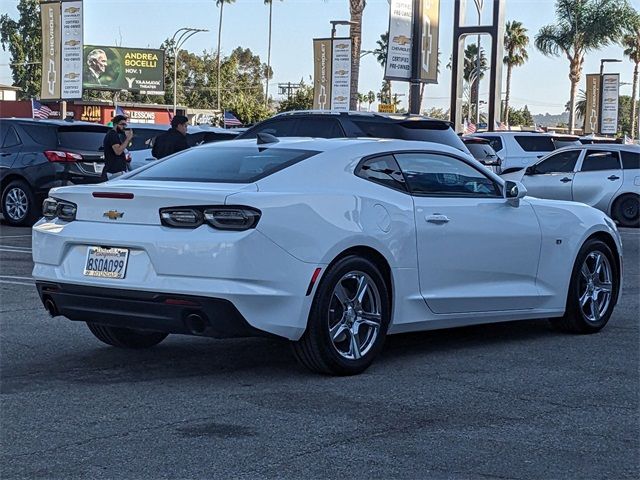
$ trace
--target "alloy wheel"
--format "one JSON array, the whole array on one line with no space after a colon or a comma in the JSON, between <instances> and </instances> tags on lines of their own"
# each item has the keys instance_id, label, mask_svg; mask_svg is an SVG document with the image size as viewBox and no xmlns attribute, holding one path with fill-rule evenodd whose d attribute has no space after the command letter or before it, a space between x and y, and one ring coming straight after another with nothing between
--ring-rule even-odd
<instances>
[{"instance_id":1,"label":"alloy wheel","mask_svg":"<svg viewBox=\"0 0 640 480\"><path fill-rule=\"evenodd\" d=\"M338 281L333 290L328 317L328 325L330 337L333 346L340 356L349 360L358 360L368 353L374 345L381 329L382 321L382 307L379 289L369 275L363 272L355 271L346 274Z\"/></svg>"},{"instance_id":2,"label":"alloy wheel","mask_svg":"<svg viewBox=\"0 0 640 480\"><path fill-rule=\"evenodd\" d=\"M15 187L6 193L5 202L5 211L10 218L15 221L21 221L27 214L29 206L29 201L26 193L21 188Z\"/></svg>"},{"instance_id":3,"label":"alloy wheel","mask_svg":"<svg viewBox=\"0 0 640 480\"><path fill-rule=\"evenodd\" d=\"M580 271L579 291L579 307L585 319L590 322L599 322L606 313L612 298L612 267L606 255L599 251L593 251L585 259Z\"/></svg>"},{"instance_id":4,"label":"alloy wheel","mask_svg":"<svg viewBox=\"0 0 640 480\"><path fill-rule=\"evenodd\" d=\"M637 220L639 213L640 208L638 200L634 198L628 198L622 203L621 210L622 214L626 220L630 221Z\"/></svg>"}]
</instances>

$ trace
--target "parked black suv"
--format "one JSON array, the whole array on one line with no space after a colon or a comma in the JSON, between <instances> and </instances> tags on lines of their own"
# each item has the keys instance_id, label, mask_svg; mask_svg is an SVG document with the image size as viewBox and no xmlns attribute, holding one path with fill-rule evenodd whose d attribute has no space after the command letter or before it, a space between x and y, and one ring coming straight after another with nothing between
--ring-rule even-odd
<instances>
[{"instance_id":1,"label":"parked black suv","mask_svg":"<svg viewBox=\"0 0 640 480\"><path fill-rule=\"evenodd\" d=\"M239 139L247 139L256 138L257 133L266 133L279 137L317 137L321 138L368 137L426 141L449 145L464 152L469 153L467 148L451 127L451 122L439 120L417 115L385 114L366 112L301 111L293 111L279 114L255 125L237 137Z\"/></svg>"},{"instance_id":2,"label":"parked black suv","mask_svg":"<svg viewBox=\"0 0 640 480\"><path fill-rule=\"evenodd\" d=\"M69 182L76 184L97 183L103 181L102 173L104 164L103 147L103 139L109 127L90 123L55 120L12 119L0 119L0 175L1 209L5 221L13 225L32 225L41 215L41 205L50 188L65 185Z\"/></svg>"}]
</instances>

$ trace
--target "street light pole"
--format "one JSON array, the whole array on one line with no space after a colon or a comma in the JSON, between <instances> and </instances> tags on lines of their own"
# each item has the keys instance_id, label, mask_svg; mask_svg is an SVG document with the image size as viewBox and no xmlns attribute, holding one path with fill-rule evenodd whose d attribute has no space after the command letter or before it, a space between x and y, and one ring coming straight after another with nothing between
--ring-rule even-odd
<instances>
[{"instance_id":1,"label":"street light pole","mask_svg":"<svg viewBox=\"0 0 640 480\"><path fill-rule=\"evenodd\" d=\"M175 32L170 41L172 46L172 51L174 59L174 68L173 91L173 115L176 116L177 104L177 64L179 51L186 41L194 35L201 32L208 32L208 29L199 29L182 27Z\"/></svg>"},{"instance_id":2,"label":"street light pole","mask_svg":"<svg viewBox=\"0 0 640 480\"><path fill-rule=\"evenodd\" d=\"M623 60L617 59L605 58L600 60L600 64L599 79L600 80L598 114L598 134L602 135L602 115L603 101L604 87L603 83L604 63L619 63Z\"/></svg>"}]
</instances>

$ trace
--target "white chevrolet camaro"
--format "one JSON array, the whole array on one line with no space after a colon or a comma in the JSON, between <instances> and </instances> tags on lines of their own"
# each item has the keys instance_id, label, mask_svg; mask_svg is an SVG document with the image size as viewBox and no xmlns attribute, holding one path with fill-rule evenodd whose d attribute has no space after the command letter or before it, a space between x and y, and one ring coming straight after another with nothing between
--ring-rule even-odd
<instances>
[{"instance_id":1,"label":"white chevrolet camaro","mask_svg":"<svg viewBox=\"0 0 640 480\"><path fill-rule=\"evenodd\" d=\"M549 318L563 330L582 333L598 332L608 321L619 296L622 265L621 240L614 224L604 213L582 204L529 198L522 184L505 182L462 151L435 143L369 139L281 139L261 134L257 140L238 140L192 148L105 184L54 188L44 205L45 217L33 228L34 279L48 313L86 322L98 340L118 347L141 348L157 345L170 333L217 337L268 335L290 339L297 359L313 371L342 375L359 373L368 367L382 348L386 334L522 319Z\"/></svg>"}]
</instances>

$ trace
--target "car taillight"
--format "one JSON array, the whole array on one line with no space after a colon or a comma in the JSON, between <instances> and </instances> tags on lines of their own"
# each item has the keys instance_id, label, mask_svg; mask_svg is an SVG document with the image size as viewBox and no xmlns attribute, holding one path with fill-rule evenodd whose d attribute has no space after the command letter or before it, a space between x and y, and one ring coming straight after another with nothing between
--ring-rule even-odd
<instances>
[{"instance_id":1,"label":"car taillight","mask_svg":"<svg viewBox=\"0 0 640 480\"><path fill-rule=\"evenodd\" d=\"M68 221L69 222L75 220L77 211L77 205L74 203L50 197L44 200L42 209L43 215L46 219L50 220L56 217L64 221Z\"/></svg>"},{"instance_id":2,"label":"car taillight","mask_svg":"<svg viewBox=\"0 0 640 480\"><path fill-rule=\"evenodd\" d=\"M212 226L217 229L226 230L245 230L253 228L257 225L261 215L260 211L252 208L244 207L221 206L205 209L204 214L205 220Z\"/></svg>"},{"instance_id":3,"label":"car taillight","mask_svg":"<svg viewBox=\"0 0 640 480\"><path fill-rule=\"evenodd\" d=\"M228 230L241 231L255 228L261 216L261 212L255 208L242 206L202 206L198 207L178 207L164 208L160 210L160 216L162 225L179 228L196 228L206 223L212 227L219 230Z\"/></svg>"},{"instance_id":4,"label":"car taillight","mask_svg":"<svg viewBox=\"0 0 640 480\"><path fill-rule=\"evenodd\" d=\"M48 150L44 152L44 154L50 162L71 162L82 161L83 157L79 154L63 151L52 150Z\"/></svg>"}]
</instances>

